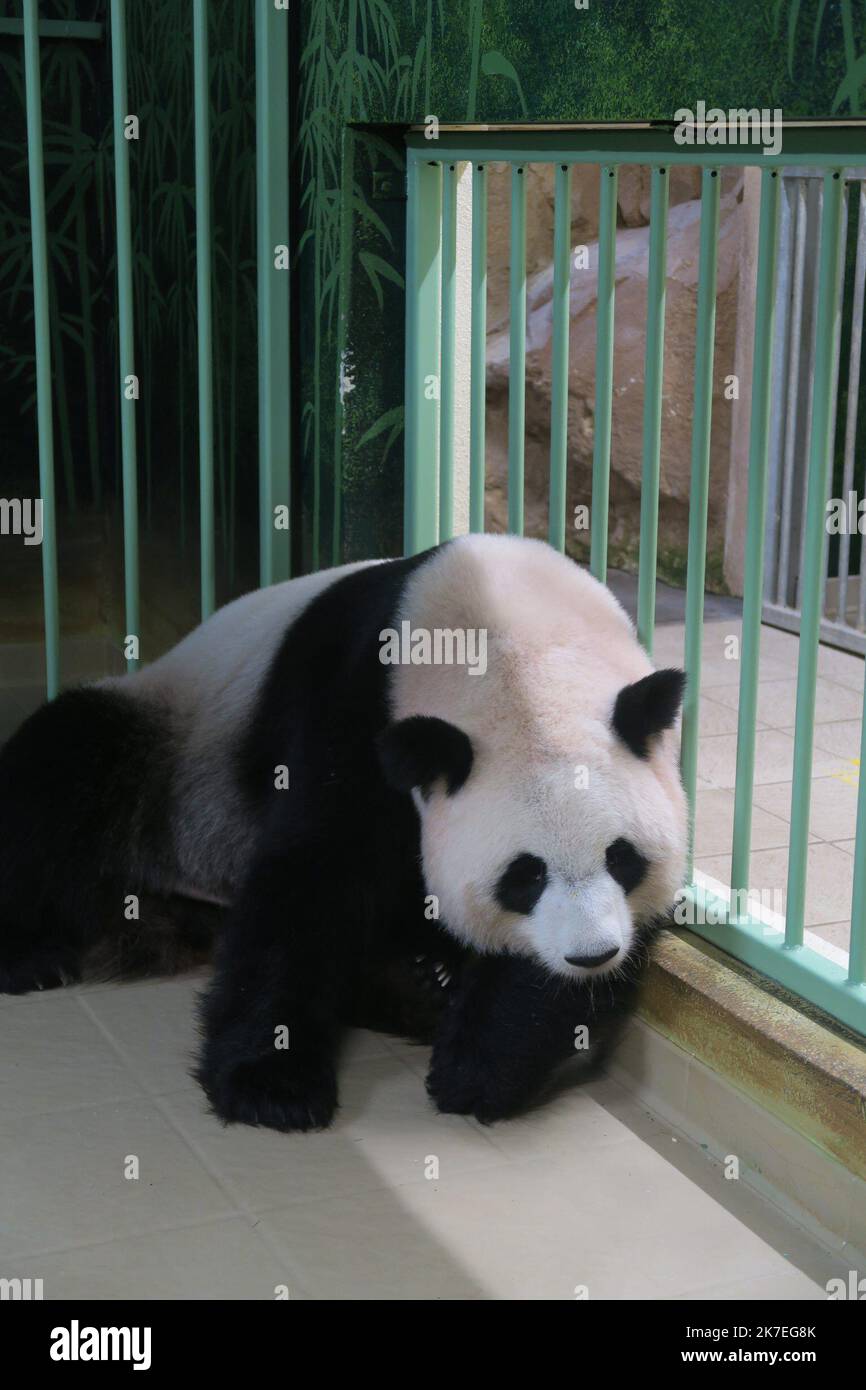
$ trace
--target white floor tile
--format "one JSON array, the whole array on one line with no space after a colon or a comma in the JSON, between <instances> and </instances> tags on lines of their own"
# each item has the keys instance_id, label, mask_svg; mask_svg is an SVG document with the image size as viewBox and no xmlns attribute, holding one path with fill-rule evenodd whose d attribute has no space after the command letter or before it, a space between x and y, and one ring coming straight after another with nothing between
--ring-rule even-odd
<instances>
[{"instance_id":1,"label":"white floor tile","mask_svg":"<svg viewBox=\"0 0 866 1390\"><path fill-rule=\"evenodd\" d=\"M123 1102L18 1118L0 1117L0 1171L3 1175L4 1199L0 1214L0 1259L7 1265L11 1257L109 1240L121 1236L168 1228L233 1210L230 1203L186 1145L154 1107L143 1102ZM127 1178L131 1158L138 1158L138 1179Z\"/></svg>"},{"instance_id":2,"label":"white floor tile","mask_svg":"<svg viewBox=\"0 0 866 1390\"><path fill-rule=\"evenodd\" d=\"M44 1300L84 1299L105 1300L272 1300L287 1291L290 1299L304 1293L300 1286L293 1288L292 1272L273 1255L244 1217L231 1217L181 1228L128 1237L92 1246L15 1260L10 1266L18 1278L42 1278Z\"/></svg>"},{"instance_id":3,"label":"white floor tile","mask_svg":"<svg viewBox=\"0 0 866 1390\"><path fill-rule=\"evenodd\" d=\"M795 743L792 734L776 729L757 730L755 738L755 784L789 781L793 774ZM732 734L699 739L698 768L701 775L715 786L733 789L736 783L737 736ZM812 777L831 775L842 769L839 758L816 745L813 750Z\"/></svg>"},{"instance_id":4,"label":"white floor tile","mask_svg":"<svg viewBox=\"0 0 866 1390\"><path fill-rule=\"evenodd\" d=\"M836 841L855 836L857 804L857 787L837 777L825 777L812 780L810 802L810 831L822 840ZM781 820L790 822L792 786L791 782L757 785L754 791L754 803Z\"/></svg>"},{"instance_id":5,"label":"white floor tile","mask_svg":"<svg viewBox=\"0 0 866 1390\"><path fill-rule=\"evenodd\" d=\"M712 788L698 791L696 798L696 816L694 850L695 856L701 856L730 853L732 844L734 813L734 793L732 789ZM753 850L786 846L789 839L789 826L786 820L761 808L756 797L753 805L751 846Z\"/></svg>"},{"instance_id":6,"label":"white floor tile","mask_svg":"<svg viewBox=\"0 0 866 1390\"><path fill-rule=\"evenodd\" d=\"M153 1094L177 1089L187 1075L194 1060L198 1039L196 1024L196 1000L207 977L203 974L171 979L122 984L83 995L80 1005L101 1025L131 1070Z\"/></svg>"},{"instance_id":7,"label":"white floor tile","mask_svg":"<svg viewBox=\"0 0 866 1390\"><path fill-rule=\"evenodd\" d=\"M815 728L815 745L838 757L840 771L856 780L858 773L858 762L860 754L862 723L860 719L818 723Z\"/></svg>"},{"instance_id":8,"label":"white floor tile","mask_svg":"<svg viewBox=\"0 0 866 1390\"><path fill-rule=\"evenodd\" d=\"M783 729L794 726L796 711L797 679L795 675L784 679L769 680L762 677L759 683L757 710L758 720L765 725ZM851 688L820 677L816 684L816 723L846 720L856 720L862 713L862 696ZM739 702L739 690L733 686L723 686L711 692L713 700L736 710Z\"/></svg>"},{"instance_id":9,"label":"white floor tile","mask_svg":"<svg viewBox=\"0 0 866 1390\"><path fill-rule=\"evenodd\" d=\"M140 1087L75 998L62 989L16 998L10 1004L8 996L3 996L0 1005L0 1117L68 1110L106 1100L119 1100L142 1095Z\"/></svg>"}]
</instances>

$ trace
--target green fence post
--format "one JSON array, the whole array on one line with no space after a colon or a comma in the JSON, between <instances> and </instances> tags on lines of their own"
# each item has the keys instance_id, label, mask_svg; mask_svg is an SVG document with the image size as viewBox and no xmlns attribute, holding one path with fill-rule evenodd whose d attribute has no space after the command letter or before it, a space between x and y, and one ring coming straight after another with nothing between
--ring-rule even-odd
<instances>
[{"instance_id":1,"label":"green fence post","mask_svg":"<svg viewBox=\"0 0 866 1390\"><path fill-rule=\"evenodd\" d=\"M486 310L487 288L487 172L485 165L476 163L473 167L472 184L471 320L470 380L470 531L483 533L485 508L486 392Z\"/></svg>"},{"instance_id":2,"label":"green fence post","mask_svg":"<svg viewBox=\"0 0 866 1390\"><path fill-rule=\"evenodd\" d=\"M442 541L453 536L454 520L455 331L456 327L457 234L457 164L451 163L443 168L442 269L441 315L441 363L439 491L439 536Z\"/></svg>"},{"instance_id":3,"label":"green fence post","mask_svg":"<svg viewBox=\"0 0 866 1390\"><path fill-rule=\"evenodd\" d=\"M552 333L550 475L548 529L550 543L563 553L565 546L567 487L567 454L569 377L571 172L568 163L557 166L555 177L553 320Z\"/></svg>"},{"instance_id":4,"label":"green fence post","mask_svg":"<svg viewBox=\"0 0 866 1390\"><path fill-rule=\"evenodd\" d=\"M600 171L600 195L598 263L595 414L591 515L591 571L596 578L606 582L613 380L616 230L618 167L604 165Z\"/></svg>"},{"instance_id":5,"label":"green fence post","mask_svg":"<svg viewBox=\"0 0 866 1390\"><path fill-rule=\"evenodd\" d=\"M440 280L442 200L442 165L410 153L408 169L406 311L405 439L404 550L408 556L438 543L438 517L437 496L440 371L439 333L440 327Z\"/></svg>"},{"instance_id":6,"label":"green fence post","mask_svg":"<svg viewBox=\"0 0 866 1390\"><path fill-rule=\"evenodd\" d=\"M59 626L54 469L47 240L44 189L38 0L24 0L24 61L33 273L39 475L42 511L42 565L47 698L53 699L60 687Z\"/></svg>"},{"instance_id":7,"label":"green fence post","mask_svg":"<svg viewBox=\"0 0 866 1390\"><path fill-rule=\"evenodd\" d=\"M213 349L211 283L211 218L210 195L208 11L206 0L193 0L196 258L198 389L199 399L200 553L201 585L201 617L205 620L215 609L215 526L213 460Z\"/></svg>"},{"instance_id":8,"label":"green fence post","mask_svg":"<svg viewBox=\"0 0 866 1390\"><path fill-rule=\"evenodd\" d=\"M817 668L821 613L823 555L826 538L826 508L831 453L832 395L837 319L840 310L839 259L843 181L840 169L823 175L823 207L819 260L818 309L813 377L813 406L809 458L796 713L789 858L786 903L786 946L790 949L802 946L803 940Z\"/></svg>"},{"instance_id":9,"label":"green fence post","mask_svg":"<svg viewBox=\"0 0 866 1390\"><path fill-rule=\"evenodd\" d=\"M639 567L637 629L639 639L651 657L654 631L657 563L665 318L667 225L669 192L669 176L666 166L651 170L650 229L645 357Z\"/></svg>"},{"instance_id":10,"label":"green fence post","mask_svg":"<svg viewBox=\"0 0 866 1390\"><path fill-rule=\"evenodd\" d=\"M289 184L288 12L276 9L271 0L256 0L255 16L257 271L260 583L264 586L289 578L291 553L289 531L291 454L290 335ZM277 507L280 511L280 529L276 528Z\"/></svg>"},{"instance_id":11,"label":"green fence post","mask_svg":"<svg viewBox=\"0 0 866 1390\"><path fill-rule=\"evenodd\" d=\"M703 625L713 373L714 361L720 186L721 180L718 169L704 169L702 176L701 218L696 345L694 410L692 434L686 609L685 657L687 684L683 705L681 760L683 780L689 803L688 877L692 875L693 840Z\"/></svg>"},{"instance_id":12,"label":"green fence post","mask_svg":"<svg viewBox=\"0 0 866 1390\"><path fill-rule=\"evenodd\" d=\"M526 316L526 183L523 166L517 165L511 169L509 368L508 419L508 531L521 536L524 526L525 370Z\"/></svg>"},{"instance_id":13,"label":"green fence post","mask_svg":"<svg viewBox=\"0 0 866 1390\"><path fill-rule=\"evenodd\" d=\"M780 182L776 170L763 170L762 179L756 293L749 450L749 465L739 703L731 882L732 889L747 893L749 885L754 774L754 764L764 573L764 547L767 495L779 222Z\"/></svg>"},{"instance_id":14,"label":"green fence post","mask_svg":"<svg viewBox=\"0 0 866 1390\"><path fill-rule=\"evenodd\" d=\"M118 337L120 365L120 407L123 495L125 614L126 636L140 638L138 479L137 473L136 408L140 385L135 386L133 296L129 147L124 128L128 113L127 90L127 57L125 0L111 0L111 38L114 162L115 173L118 298ZM134 671L140 662L129 656L126 668Z\"/></svg>"}]
</instances>

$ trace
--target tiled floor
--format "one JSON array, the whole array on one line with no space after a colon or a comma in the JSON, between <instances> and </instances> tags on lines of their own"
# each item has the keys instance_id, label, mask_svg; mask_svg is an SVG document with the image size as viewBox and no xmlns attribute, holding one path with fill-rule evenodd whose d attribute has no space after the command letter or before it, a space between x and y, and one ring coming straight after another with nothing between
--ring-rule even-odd
<instances>
[{"instance_id":1,"label":"tiled floor","mask_svg":"<svg viewBox=\"0 0 866 1390\"><path fill-rule=\"evenodd\" d=\"M273 1299L285 1289L292 1299L574 1299L585 1288L590 1298L821 1299L828 1279L848 1270L743 1183L727 1181L702 1151L655 1120L611 1079L564 1091L544 1108L517 1122L486 1129L463 1118L435 1116L423 1091L426 1051L364 1032L351 1035L342 1064L341 1110L331 1132L294 1137L248 1128L223 1129L206 1111L202 1095L185 1073L194 1044L192 1003L199 980L189 977L165 982L79 989L0 1001L0 1171L3 1175L0 1220L0 1277L43 1279L44 1297Z\"/></svg>"}]
</instances>

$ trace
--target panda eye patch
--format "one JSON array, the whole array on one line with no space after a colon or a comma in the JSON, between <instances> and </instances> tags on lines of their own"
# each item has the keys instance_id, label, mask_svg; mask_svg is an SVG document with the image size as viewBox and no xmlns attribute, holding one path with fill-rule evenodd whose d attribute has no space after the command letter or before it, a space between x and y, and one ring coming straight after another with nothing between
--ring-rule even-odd
<instances>
[{"instance_id":1,"label":"panda eye patch","mask_svg":"<svg viewBox=\"0 0 866 1390\"><path fill-rule=\"evenodd\" d=\"M645 876L650 862L626 839L620 838L608 846L605 853L607 871L627 895L637 887Z\"/></svg>"},{"instance_id":2,"label":"panda eye patch","mask_svg":"<svg viewBox=\"0 0 866 1390\"><path fill-rule=\"evenodd\" d=\"M498 880L495 891L496 900L503 909L524 915L529 914L537 903L547 885L547 871L545 861L529 853L523 853L511 861Z\"/></svg>"}]
</instances>

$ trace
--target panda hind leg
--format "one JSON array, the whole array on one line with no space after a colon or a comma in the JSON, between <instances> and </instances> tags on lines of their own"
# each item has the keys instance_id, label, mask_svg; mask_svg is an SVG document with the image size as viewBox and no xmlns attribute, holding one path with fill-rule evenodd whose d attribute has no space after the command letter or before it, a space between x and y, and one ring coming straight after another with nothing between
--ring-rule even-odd
<instances>
[{"instance_id":1,"label":"panda hind leg","mask_svg":"<svg viewBox=\"0 0 866 1390\"><path fill-rule=\"evenodd\" d=\"M87 973L88 958L123 924L126 896L140 891L143 844L157 845L156 858L164 853L166 790L166 730L156 715L114 688L86 687L67 691L32 714L0 751L0 993L20 994L74 983Z\"/></svg>"}]
</instances>

